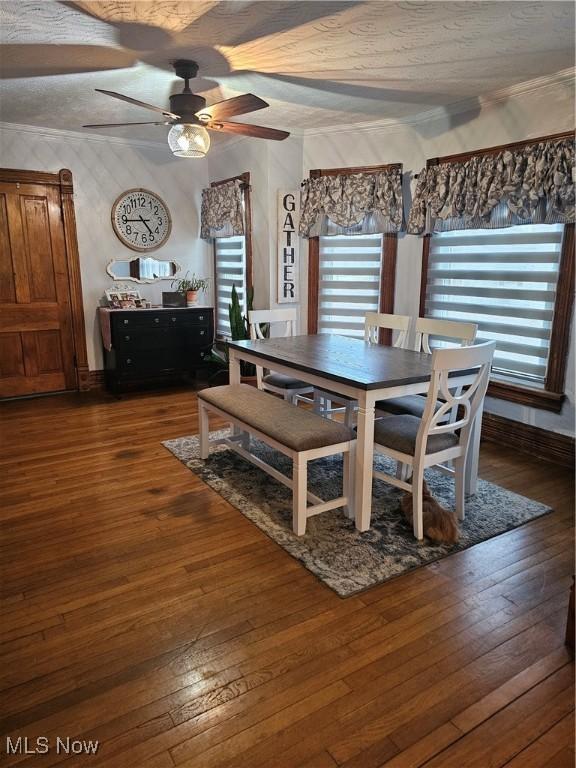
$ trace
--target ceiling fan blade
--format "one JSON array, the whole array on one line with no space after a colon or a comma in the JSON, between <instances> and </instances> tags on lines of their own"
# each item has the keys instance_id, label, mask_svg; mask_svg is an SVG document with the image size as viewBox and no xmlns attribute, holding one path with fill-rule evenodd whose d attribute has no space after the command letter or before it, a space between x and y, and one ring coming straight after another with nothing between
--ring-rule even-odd
<instances>
[{"instance_id":1,"label":"ceiling fan blade","mask_svg":"<svg viewBox=\"0 0 576 768\"><path fill-rule=\"evenodd\" d=\"M168 125L168 122L164 121L165 122L136 122L126 123L104 124L90 124L81 126L84 128L97 128L118 127L136 125Z\"/></svg>"},{"instance_id":2,"label":"ceiling fan blade","mask_svg":"<svg viewBox=\"0 0 576 768\"><path fill-rule=\"evenodd\" d=\"M211 105L200 110L197 115L203 117L206 115L212 120L218 120L223 119L237 115L246 114L269 106L267 102L252 94L244 94Z\"/></svg>"},{"instance_id":3,"label":"ceiling fan blade","mask_svg":"<svg viewBox=\"0 0 576 768\"><path fill-rule=\"evenodd\" d=\"M206 124L206 127L212 130L244 135L255 138L260 138L276 140L280 141L285 139L290 136L289 132L256 125L231 122L223 122L220 121Z\"/></svg>"},{"instance_id":4,"label":"ceiling fan blade","mask_svg":"<svg viewBox=\"0 0 576 768\"><path fill-rule=\"evenodd\" d=\"M112 91L96 88L95 90L120 100L128 102L140 107L161 113L166 117L173 119L178 119L181 117L167 110L138 100Z\"/></svg>"}]
</instances>

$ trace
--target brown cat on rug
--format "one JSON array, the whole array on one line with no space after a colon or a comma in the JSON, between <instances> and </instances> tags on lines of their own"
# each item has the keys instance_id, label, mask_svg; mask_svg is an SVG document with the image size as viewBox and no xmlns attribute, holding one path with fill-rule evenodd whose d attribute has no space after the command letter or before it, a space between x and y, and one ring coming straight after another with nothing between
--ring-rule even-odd
<instances>
[{"instance_id":1,"label":"brown cat on rug","mask_svg":"<svg viewBox=\"0 0 576 768\"><path fill-rule=\"evenodd\" d=\"M424 536L436 542L453 544L459 540L459 532L458 523L455 515L441 506L432 495L425 481L423 481L423 518ZM407 493L400 499L401 508L407 520L413 524L413 499L411 493Z\"/></svg>"}]
</instances>

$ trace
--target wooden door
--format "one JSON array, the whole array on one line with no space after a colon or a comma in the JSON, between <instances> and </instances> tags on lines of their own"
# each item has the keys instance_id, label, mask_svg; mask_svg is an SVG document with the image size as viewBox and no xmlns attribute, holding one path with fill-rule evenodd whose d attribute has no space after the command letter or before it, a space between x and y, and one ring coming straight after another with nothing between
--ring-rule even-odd
<instances>
[{"instance_id":1,"label":"wooden door","mask_svg":"<svg viewBox=\"0 0 576 768\"><path fill-rule=\"evenodd\" d=\"M60 187L53 184L9 182L0 181L0 397L22 396L77 388L77 380L69 272Z\"/></svg>"}]
</instances>

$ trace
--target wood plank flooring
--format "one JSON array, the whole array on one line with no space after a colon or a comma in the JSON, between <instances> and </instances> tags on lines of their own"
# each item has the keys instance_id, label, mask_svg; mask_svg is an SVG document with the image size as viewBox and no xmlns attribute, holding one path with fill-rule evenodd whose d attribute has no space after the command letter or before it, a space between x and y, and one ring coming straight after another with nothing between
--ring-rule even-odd
<instances>
[{"instance_id":1,"label":"wood plank flooring","mask_svg":"<svg viewBox=\"0 0 576 768\"><path fill-rule=\"evenodd\" d=\"M2 734L28 737L31 750L39 737L99 740L96 755L36 754L5 755L5 739L0 740L2 765L133 768L335 768L460 768L574 766L573 665L563 642L569 587L573 570L573 490L571 472L487 443L482 446L480 476L555 507L554 514L354 597L340 599L173 457L159 442L198 431L195 394L181 390L112 398L103 394L69 395L0 404L0 500L2 533L1 640Z\"/></svg>"}]
</instances>

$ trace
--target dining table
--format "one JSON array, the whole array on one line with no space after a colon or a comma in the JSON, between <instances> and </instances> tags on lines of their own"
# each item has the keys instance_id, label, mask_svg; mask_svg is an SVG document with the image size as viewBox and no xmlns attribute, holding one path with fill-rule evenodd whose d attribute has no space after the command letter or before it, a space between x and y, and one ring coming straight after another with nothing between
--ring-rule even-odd
<instances>
[{"instance_id":1,"label":"dining table","mask_svg":"<svg viewBox=\"0 0 576 768\"><path fill-rule=\"evenodd\" d=\"M249 363L302 380L318 388L357 401L357 440L355 464L355 487L353 508L356 527L359 531L366 531L370 528L373 474L375 405L378 401L410 395L427 393L430 384L432 355L407 349L375 344L351 337L328 334L313 334L251 340L229 341L229 379L231 384L241 383L241 360ZM465 493L474 494L476 490L482 408L477 413L472 431L465 471ZM471 384L478 372L474 370L452 372L450 379L455 388Z\"/></svg>"}]
</instances>

